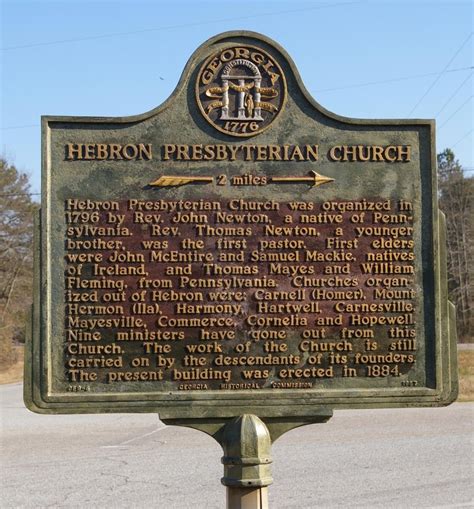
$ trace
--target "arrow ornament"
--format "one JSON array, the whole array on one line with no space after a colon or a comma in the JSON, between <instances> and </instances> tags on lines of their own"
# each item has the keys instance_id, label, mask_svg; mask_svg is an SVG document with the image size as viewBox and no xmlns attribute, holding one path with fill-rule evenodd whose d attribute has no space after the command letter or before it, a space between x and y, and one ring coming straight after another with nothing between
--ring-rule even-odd
<instances>
[{"instance_id":1,"label":"arrow ornament","mask_svg":"<svg viewBox=\"0 0 474 509\"><path fill-rule=\"evenodd\" d=\"M311 169L311 173L314 175L299 177L300 176L277 177L272 177L270 182L279 183L293 183L306 182L311 184L315 187L335 181L335 179L322 175Z\"/></svg>"},{"instance_id":2,"label":"arrow ornament","mask_svg":"<svg viewBox=\"0 0 474 509\"><path fill-rule=\"evenodd\" d=\"M203 176L189 176L185 177L181 176L161 176L156 180L150 183L149 182L149 186L158 187L172 187L180 186L192 183L213 183L213 177Z\"/></svg>"}]
</instances>

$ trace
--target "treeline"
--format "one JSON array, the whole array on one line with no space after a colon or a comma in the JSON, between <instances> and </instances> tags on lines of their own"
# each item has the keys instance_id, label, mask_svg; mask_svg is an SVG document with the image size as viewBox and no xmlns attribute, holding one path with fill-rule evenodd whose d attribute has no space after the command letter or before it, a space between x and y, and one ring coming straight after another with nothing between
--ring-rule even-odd
<instances>
[{"instance_id":1,"label":"treeline","mask_svg":"<svg viewBox=\"0 0 474 509\"><path fill-rule=\"evenodd\" d=\"M14 344L24 341L26 322L32 300L32 276L33 220L34 212L38 205L33 202L30 192L29 178L7 162L4 158L0 158L0 369L5 369L17 360Z\"/></svg>"},{"instance_id":2,"label":"treeline","mask_svg":"<svg viewBox=\"0 0 474 509\"><path fill-rule=\"evenodd\" d=\"M460 341L471 341L473 336L474 316L473 311L474 289L474 206L473 202L474 190L474 177L467 175L451 149L446 149L438 155L439 208L446 214L447 230L448 286L449 298L456 305L457 315L457 328Z\"/></svg>"},{"instance_id":3,"label":"treeline","mask_svg":"<svg viewBox=\"0 0 474 509\"><path fill-rule=\"evenodd\" d=\"M26 322L32 300L33 218L38 205L31 199L29 179L27 175L19 171L4 158L0 158L0 371L16 361L14 344L24 342ZM455 157L451 149L447 149L438 155L439 195L439 205L446 215L447 222L448 272L449 299L456 305L458 334L460 341L471 341L473 336L474 315L473 311L474 289L474 207L473 203L474 187L474 177L469 177Z\"/></svg>"}]
</instances>

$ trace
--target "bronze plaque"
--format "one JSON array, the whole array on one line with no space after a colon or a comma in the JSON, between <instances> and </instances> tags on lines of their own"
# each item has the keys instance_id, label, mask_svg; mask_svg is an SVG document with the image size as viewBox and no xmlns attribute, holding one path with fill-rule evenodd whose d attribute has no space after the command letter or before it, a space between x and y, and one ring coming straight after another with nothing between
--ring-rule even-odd
<instances>
[{"instance_id":1,"label":"bronze plaque","mask_svg":"<svg viewBox=\"0 0 474 509\"><path fill-rule=\"evenodd\" d=\"M452 306L447 302L443 216L437 209L434 121L426 120L356 120L337 116L318 105L305 90L292 61L281 47L262 35L232 31L209 40L193 54L173 95L162 106L140 116L120 118L43 117L43 197L37 237L36 287L26 368L25 403L36 412L157 412L168 417L223 417L251 413L266 417L305 416L320 408L448 405L457 395L456 342Z\"/></svg>"},{"instance_id":2,"label":"bronze plaque","mask_svg":"<svg viewBox=\"0 0 474 509\"><path fill-rule=\"evenodd\" d=\"M247 137L258 134L268 127L282 110L286 97L286 82L284 74L277 61L267 54L262 48L239 44L232 47L221 48L210 56L201 67L196 84L196 98L201 112L208 122L221 132L234 136Z\"/></svg>"}]
</instances>

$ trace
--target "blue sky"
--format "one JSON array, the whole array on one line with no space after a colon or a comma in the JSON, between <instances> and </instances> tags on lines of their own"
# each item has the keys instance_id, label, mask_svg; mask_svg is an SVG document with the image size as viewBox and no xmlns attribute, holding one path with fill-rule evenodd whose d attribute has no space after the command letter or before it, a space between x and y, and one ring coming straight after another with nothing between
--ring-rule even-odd
<instances>
[{"instance_id":1,"label":"blue sky","mask_svg":"<svg viewBox=\"0 0 474 509\"><path fill-rule=\"evenodd\" d=\"M55 2L45 1L2 0L2 106L1 151L9 160L32 177L32 191L40 190L40 115L122 116L142 113L160 104L171 94L190 55L205 40L223 31L241 29L257 31L270 37L284 47L296 63L305 84L316 100L329 110L345 116L364 118L437 118L437 151L451 146L463 166L473 175L473 2L452 0L344 1L253 0L223 1L114 1L91 2L74 0Z\"/></svg>"}]
</instances>

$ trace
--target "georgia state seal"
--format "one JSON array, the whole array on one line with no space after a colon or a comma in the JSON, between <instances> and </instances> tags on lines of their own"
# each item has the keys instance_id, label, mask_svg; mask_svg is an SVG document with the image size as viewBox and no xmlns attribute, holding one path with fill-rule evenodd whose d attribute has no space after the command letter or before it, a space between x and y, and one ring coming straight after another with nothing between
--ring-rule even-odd
<instances>
[{"instance_id":1,"label":"georgia state seal","mask_svg":"<svg viewBox=\"0 0 474 509\"><path fill-rule=\"evenodd\" d=\"M196 87L196 97L199 108L205 119L214 127L220 131L233 136L246 137L256 135L269 127L283 109L286 99L286 81L282 70L276 61L260 48L244 45L225 48L213 54L206 60L199 71Z\"/></svg>"}]
</instances>

